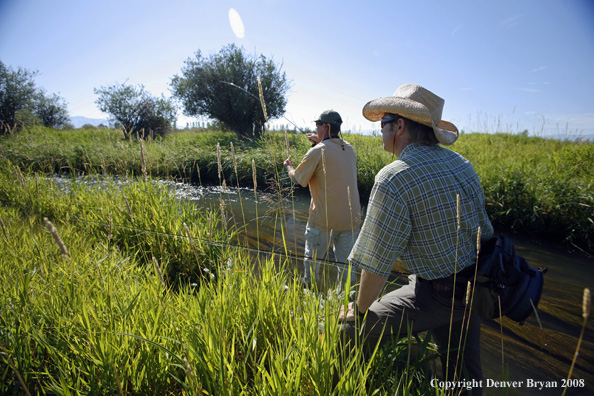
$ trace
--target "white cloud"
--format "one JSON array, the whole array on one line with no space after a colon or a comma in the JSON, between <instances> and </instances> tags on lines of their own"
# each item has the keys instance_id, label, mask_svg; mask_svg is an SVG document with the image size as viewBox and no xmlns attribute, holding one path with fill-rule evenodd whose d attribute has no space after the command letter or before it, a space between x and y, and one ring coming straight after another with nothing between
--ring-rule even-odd
<instances>
[{"instance_id":1,"label":"white cloud","mask_svg":"<svg viewBox=\"0 0 594 396\"><path fill-rule=\"evenodd\" d=\"M532 72L538 72L542 71L546 69L546 66L542 66L538 67L532 70Z\"/></svg>"}]
</instances>

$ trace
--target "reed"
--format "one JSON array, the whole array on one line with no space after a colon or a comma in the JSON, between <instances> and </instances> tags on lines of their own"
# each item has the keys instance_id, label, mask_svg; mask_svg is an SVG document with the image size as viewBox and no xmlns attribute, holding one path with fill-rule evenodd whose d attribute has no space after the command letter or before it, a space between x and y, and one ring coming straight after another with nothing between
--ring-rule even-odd
<instances>
[{"instance_id":1,"label":"reed","mask_svg":"<svg viewBox=\"0 0 594 396\"><path fill-rule=\"evenodd\" d=\"M260 102L264 117L265 123L267 122L268 118L267 112L266 109L266 105L263 92L263 89L260 78L258 75L257 79L259 95Z\"/></svg>"},{"instance_id":2,"label":"reed","mask_svg":"<svg viewBox=\"0 0 594 396\"><path fill-rule=\"evenodd\" d=\"M0 226L2 230L5 239L5 243L6 242L8 243L9 240L7 232L3 221L1 215L0 218Z\"/></svg>"},{"instance_id":3,"label":"reed","mask_svg":"<svg viewBox=\"0 0 594 396\"><path fill-rule=\"evenodd\" d=\"M583 294L582 313L583 321L581 330L577 345L568 374L567 379L567 383L571 378L573 371L579 352L584 335L585 330L587 321L589 317L591 309L591 297L589 288L585 288ZM566 394L567 390L570 387L569 384L564 388L562 395L563 396Z\"/></svg>"},{"instance_id":4,"label":"reed","mask_svg":"<svg viewBox=\"0 0 594 396\"><path fill-rule=\"evenodd\" d=\"M139 141L140 150L141 168L141 172L144 177L148 176L147 175L146 158L144 150L144 141L145 140L141 139Z\"/></svg>"},{"instance_id":5,"label":"reed","mask_svg":"<svg viewBox=\"0 0 594 396\"><path fill-rule=\"evenodd\" d=\"M245 230L246 234L246 239L247 237L247 229L245 229L246 224L247 224L244 210L243 206L243 202L241 194L241 190L240 188L238 170L236 157L233 142L230 143L233 164L235 172L236 179L237 185L237 191L238 193L242 218L243 223L242 224Z\"/></svg>"},{"instance_id":6,"label":"reed","mask_svg":"<svg viewBox=\"0 0 594 396\"><path fill-rule=\"evenodd\" d=\"M57 230L53 224L46 218L43 219L43 220L48 230L52 235L56 243L60 249L62 254L62 258L68 259L68 251Z\"/></svg>"},{"instance_id":7,"label":"reed","mask_svg":"<svg viewBox=\"0 0 594 396\"><path fill-rule=\"evenodd\" d=\"M260 246L259 220L258 209L258 197L257 190L258 186L257 181L257 176L256 167L254 159L252 159L252 171L253 185L254 197L256 205L255 207L256 213L255 211L256 227L257 248L259 252Z\"/></svg>"}]
</instances>

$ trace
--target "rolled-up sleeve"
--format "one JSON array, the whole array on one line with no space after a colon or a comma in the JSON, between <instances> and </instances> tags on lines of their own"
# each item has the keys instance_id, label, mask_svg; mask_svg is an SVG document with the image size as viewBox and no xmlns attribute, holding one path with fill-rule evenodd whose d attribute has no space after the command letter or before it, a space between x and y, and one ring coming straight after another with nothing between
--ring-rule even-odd
<instances>
[{"instance_id":1,"label":"rolled-up sleeve","mask_svg":"<svg viewBox=\"0 0 594 396\"><path fill-rule=\"evenodd\" d=\"M392 184L387 180L382 180L381 173L377 177L372 191L364 224L349 257L350 264L379 276L388 276L395 261L403 251L409 238L411 230L411 225L408 208L399 198Z\"/></svg>"}]
</instances>

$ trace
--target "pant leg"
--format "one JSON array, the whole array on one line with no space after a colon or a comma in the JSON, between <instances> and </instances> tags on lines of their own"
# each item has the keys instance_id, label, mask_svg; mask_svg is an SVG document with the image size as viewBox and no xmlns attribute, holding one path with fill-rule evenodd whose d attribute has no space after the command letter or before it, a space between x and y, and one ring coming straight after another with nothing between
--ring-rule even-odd
<instances>
[{"instance_id":1,"label":"pant leg","mask_svg":"<svg viewBox=\"0 0 594 396\"><path fill-rule=\"evenodd\" d=\"M483 380L482 369L480 357L480 318L476 315L472 315L469 322L467 318L464 321L458 322L452 326L451 335L449 359L449 366L447 352L450 329L447 325L434 329L433 336L441 356L443 377L450 381L458 379L474 380L476 384ZM482 387L473 387L472 392L465 393L473 396L482 395ZM460 339L462 343L460 348Z\"/></svg>"},{"instance_id":2,"label":"pant leg","mask_svg":"<svg viewBox=\"0 0 594 396\"><path fill-rule=\"evenodd\" d=\"M338 273L337 278L337 284L344 288L346 284L349 271L348 272L349 266L347 260L349 254L358 236L358 230L351 230L347 231L339 231L337 232L333 231L333 239L334 253L337 264L336 263ZM352 287L356 282L356 275L354 266L350 266L350 271L351 279L350 286Z\"/></svg>"},{"instance_id":3,"label":"pant leg","mask_svg":"<svg viewBox=\"0 0 594 396\"><path fill-rule=\"evenodd\" d=\"M416 276L410 275L408 284L381 297L372 304L363 323L358 321L342 323L341 327L344 337L344 344L340 348L347 353L349 349L356 347L363 347L366 352L372 351L378 343L383 344L393 338L400 338L406 336L409 329L414 334L429 330L438 329L439 344L446 348L449 335L450 320L453 328L461 328L463 319L465 315L465 308L461 298L452 299L447 293L435 291L432 287L430 282L418 280ZM480 320L473 315L465 345L464 356L469 378L482 379L480 360ZM457 346L460 333L453 330L450 346ZM479 390L473 394L481 394Z\"/></svg>"},{"instance_id":4,"label":"pant leg","mask_svg":"<svg viewBox=\"0 0 594 396\"><path fill-rule=\"evenodd\" d=\"M303 282L307 285L311 285L319 280L320 265L320 261L326 259L328 252L328 232L316 229L307 225L305 233L304 273Z\"/></svg>"}]
</instances>

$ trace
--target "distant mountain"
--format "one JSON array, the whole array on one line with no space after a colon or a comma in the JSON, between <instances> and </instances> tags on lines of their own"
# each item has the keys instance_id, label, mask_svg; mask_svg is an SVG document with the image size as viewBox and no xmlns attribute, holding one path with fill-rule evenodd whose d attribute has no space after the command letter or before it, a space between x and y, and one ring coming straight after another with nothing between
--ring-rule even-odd
<instances>
[{"instance_id":1,"label":"distant mountain","mask_svg":"<svg viewBox=\"0 0 594 396\"><path fill-rule=\"evenodd\" d=\"M111 125L108 119L103 119L91 118L80 116L72 116L74 117L70 117L70 122L71 121L75 128L79 128L86 124L95 125L93 126L98 126L102 124L106 126L107 126Z\"/></svg>"}]
</instances>

